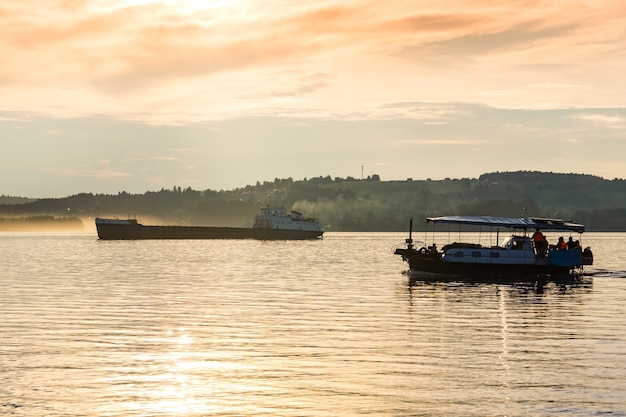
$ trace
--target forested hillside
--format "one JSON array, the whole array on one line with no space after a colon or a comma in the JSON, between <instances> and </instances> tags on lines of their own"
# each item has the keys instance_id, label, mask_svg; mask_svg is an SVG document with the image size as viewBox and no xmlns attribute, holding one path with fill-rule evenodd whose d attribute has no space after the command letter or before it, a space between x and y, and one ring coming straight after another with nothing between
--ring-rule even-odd
<instances>
[{"instance_id":1,"label":"forested hillside","mask_svg":"<svg viewBox=\"0 0 626 417\"><path fill-rule=\"evenodd\" d=\"M414 229L424 228L426 216L452 215L479 215L555 217L567 218L585 224L588 230L626 231L626 180L620 179L609 180L589 175L521 171L517 172L487 173L473 179L383 181L376 175L366 179L319 177L297 181L290 179L278 179L227 191L184 189L178 186L142 194L119 193L115 195L85 193L58 199L43 199L21 203L0 205L0 229L8 220L18 218L24 219L52 216L59 219L78 218L91 223L96 216L126 218L130 216L151 224L251 226L254 215L260 207L269 204L283 205L320 219L329 231L403 231L408 228L408 218L414 218Z\"/></svg>"}]
</instances>

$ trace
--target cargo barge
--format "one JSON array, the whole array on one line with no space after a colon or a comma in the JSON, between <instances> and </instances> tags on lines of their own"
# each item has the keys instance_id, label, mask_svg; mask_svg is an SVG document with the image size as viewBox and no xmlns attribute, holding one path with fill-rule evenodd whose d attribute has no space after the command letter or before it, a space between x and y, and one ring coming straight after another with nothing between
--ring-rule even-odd
<instances>
[{"instance_id":1,"label":"cargo barge","mask_svg":"<svg viewBox=\"0 0 626 417\"><path fill-rule=\"evenodd\" d=\"M122 219L96 218L95 222L99 240L130 240L153 239L247 239L270 240L294 240L317 239L322 237L325 230L316 219L304 217L301 213L293 210L288 213L284 207L272 206L266 206L257 214L252 228L196 226L177 226L143 225L135 219Z\"/></svg>"}]
</instances>

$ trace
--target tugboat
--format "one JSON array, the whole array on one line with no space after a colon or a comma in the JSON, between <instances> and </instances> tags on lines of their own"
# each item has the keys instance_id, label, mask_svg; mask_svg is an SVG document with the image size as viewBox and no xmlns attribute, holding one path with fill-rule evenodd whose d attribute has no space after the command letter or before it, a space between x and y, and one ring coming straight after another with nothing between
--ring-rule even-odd
<instances>
[{"instance_id":1,"label":"tugboat","mask_svg":"<svg viewBox=\"0 0 626 417\"><path fill-rule=\"evenodd\" d=\"M564 241L560 246L548 245L541 230L573 232L581 234L585 231L584 225L560 219L536 218L515 218L484 216L445 216L427 218L427 223L433 223L433 233L436 224L460 225L459 227L472 226L496 228L498 238L500 228L511 230L511 234L505 238L501 244L483 246L479 243L469 243L455 242L444 245L439 249L436 244L415 248L412 237L412 218L410 222L409 238L405 240L406 247L396 247L394 253L408 263L410 271L455 276L478 277L507 277L523 275L562 275L571 274L581 271L584 265L593 265L593 255L589 246L583 250L578 242L570 239L569 245ZM527 234L534 230L532 237Z\"/></svg>"},{"instance_id":2,"label":"tugboat","mask_svg":"<svg viewBox=\"0 0 626 417\"><path fill-rule=\"evenodd\" d=\"M267 205L257 214L252 228L190 226L155 226L143 225L135 219L128 219L124 220L118 219L96 218L95 222L99 239L104 240L172 239L248 239L271 240L300 240L321 238L325 230L316 219L304 217L301 213L293 210L288 213L284 207Z\"/></svg>"}]
</instances>

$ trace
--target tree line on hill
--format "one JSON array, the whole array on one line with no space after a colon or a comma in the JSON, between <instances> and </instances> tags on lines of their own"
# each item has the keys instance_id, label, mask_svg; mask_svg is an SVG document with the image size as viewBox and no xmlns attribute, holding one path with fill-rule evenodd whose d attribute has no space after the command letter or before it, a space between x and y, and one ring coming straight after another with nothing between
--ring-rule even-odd
<instances>
[{"instance_id":1,"label":"tree line on hill","mask_svg":"<svg viewBox=\"0 0 626 417\"><path fill-rule=\"evenodd\" d=\"M0 218L8 219L50 216L60 219L75 218L92 221L94 217L135 217L147 224L173 224L250 227L260 207L267 205L281 205L319 219L331 231L406 231L410 217L414 219L414 230L423 230L426 225L425 217L447 215L488 215L512 217L532 216L568 219L585 224L588 230L605 231L626 231L626 180L620 179L607 180L600 177L582 174L565 174L531 171L485 173L478 178L427 180L381 181L378 174L362 179L323 176L296 181L291 178L262 182L231 190L198 190L176 186L170 189L133 194L122 191L117 194L101 194L83 193L63 198L30 200L0 204Z\"/></svg>"}]
</instances>

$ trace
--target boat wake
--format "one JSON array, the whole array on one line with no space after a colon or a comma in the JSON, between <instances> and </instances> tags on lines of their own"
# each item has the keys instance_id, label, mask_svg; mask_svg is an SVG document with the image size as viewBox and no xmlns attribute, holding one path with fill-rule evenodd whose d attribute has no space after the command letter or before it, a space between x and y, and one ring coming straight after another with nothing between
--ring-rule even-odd
<instances>
[{"instance_id":1,"label":"boat wake","mask_svg":"<svg viewBox=\"0 0 626 417\"><path fill-rule=\"evenodd\" d=\"M583 275L592 277L597 278L626 278L626 271L622 270L613 270L599 269L595 269L591 271L584 271Z\"/></svg>"}]
</instances>

